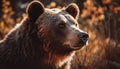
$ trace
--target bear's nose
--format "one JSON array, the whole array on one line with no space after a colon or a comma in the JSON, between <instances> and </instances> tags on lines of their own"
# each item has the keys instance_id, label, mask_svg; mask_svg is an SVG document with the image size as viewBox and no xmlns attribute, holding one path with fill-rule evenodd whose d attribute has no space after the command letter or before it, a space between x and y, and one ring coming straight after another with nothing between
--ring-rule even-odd
<instances>
[{"instance_id":1,"label":"bear's nose","mask_svg":"<svg viewBox=\"0 0 120 69\"><path fill-rule=\"evenodd\" d=\"M88 35L86 32L80 32L78 35L78 37L80 41L79 43L82 44L86 43L88 39L89 36Z\"/></svg>"},{"instance_id":2,"label":"bear's nose","mask_svg":"<svg viewBox=\"0 0 120 69\"><path fill-rule=\"evenodd\" d=\"M82 32L78 34L78 36L81 40L81 38L86 39L89 37L87 33L86 32Z\"/></svg>"}]
</instances>

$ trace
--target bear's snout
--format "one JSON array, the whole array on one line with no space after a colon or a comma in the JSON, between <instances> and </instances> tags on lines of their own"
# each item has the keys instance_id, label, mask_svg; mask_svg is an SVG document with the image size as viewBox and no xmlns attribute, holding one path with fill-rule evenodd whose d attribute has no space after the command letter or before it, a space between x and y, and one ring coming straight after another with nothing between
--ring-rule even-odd
<instances>
[{"instance_id":1,"label":"bear's snout","mask_svg":"<svg viewBox=\"0 0 120 69\"><path fill-rule=\"evenodd\" d=\"M89 38L88 33L84 32L80 32L78 35L79 40L79 44L85 45L88 40L88 36Z\"/></svg>"}]
</instances>

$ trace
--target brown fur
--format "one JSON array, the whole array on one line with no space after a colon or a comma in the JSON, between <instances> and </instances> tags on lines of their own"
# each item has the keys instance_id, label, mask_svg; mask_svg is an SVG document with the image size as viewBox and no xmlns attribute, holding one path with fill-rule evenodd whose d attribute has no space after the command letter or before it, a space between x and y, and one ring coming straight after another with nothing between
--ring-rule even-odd
<instances>
[{"instance_id":1,"label":"brown fur","mask_svg":"<svg viewBox=\"0 0 120 69\"><path fill-rule=\"evenodd\" d=\"M0 64L1 68L6 69L10 68L15 69L70 69L71 60L73 59L73 55L74 56L76 51L82 47L86 42L86 38L87 40L88 36L85 32L84 34L85 34L84 36L80 33L84 33L78 28L78 24L76 20L77 19L79 14L79 10L76 4L71 4L65 8L60 10L61 9L48 9L44 8L43 4L37 1L34 1L30 3L27 9L27 12L28 16L22 20L22 22L18 25L6 35L6 37L1 41L0 42ZM79 33L81 35L78 37ZM85 42L83 40L84 37Z\"/></svg>"}]
</instances>

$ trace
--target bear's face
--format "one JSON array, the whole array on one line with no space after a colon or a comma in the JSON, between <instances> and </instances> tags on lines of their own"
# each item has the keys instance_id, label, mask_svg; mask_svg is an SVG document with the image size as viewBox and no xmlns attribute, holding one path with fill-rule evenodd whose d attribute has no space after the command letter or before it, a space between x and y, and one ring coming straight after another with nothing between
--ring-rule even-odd
<instances>
[{"instance_id":1,"label":"bear's face","mask_svg":"<svg viewBox=\"0 0 120 69\"><path fill-rule=\"evenodd\" d=\"M88 40L88 36L86 32L83 32L83 31L79 29L77 20L79 14L79 10L76 4L71 4L65 8L61 9L62 10L58 9L48 9L44 8L44 6L39 2L33 1L29 6L27 11L28 15L32 21L34 21L38 28L38 35L40 39L42 39L43 42L45 42L45 46L47 46L49 47L44 47L46 48L50 48L49 46L53 46L57 48L54 49L59 48L70 49L74 50L79 49L86 44L87 40Z\"/></svg>"}]
</instances>

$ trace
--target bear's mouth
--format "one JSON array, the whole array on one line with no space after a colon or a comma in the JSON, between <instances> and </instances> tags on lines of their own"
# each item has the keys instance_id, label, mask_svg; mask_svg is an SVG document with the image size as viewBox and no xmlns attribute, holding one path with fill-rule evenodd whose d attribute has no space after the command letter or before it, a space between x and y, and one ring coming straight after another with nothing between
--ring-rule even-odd
<instances>
[{"instance_id":1,"label":"bear's mouth","mask_svg":"<svg viewBox=\"0 0 120 69\"><path fill-rule=\"evenodd\" d=\"M75 42L71 42L69 43L63 44L63 46L69 49L75 50L79 50L80 49L84 46L87 45L88 41L88 39L83 39L85 40L82 39L80 40Z\"/></svg>"},{"instance_id":2,"label":"bear's mouth","mask_svg":"<svg viewBox=\"0 0 120 69\"><path fill-rule=\"evenodd\" d=\"M73 43L75 44L71 46L71 48L76 49L80 49L84 46L87 45L88 41L88 39L83 39L85 40L80 40L79 42Z\"/></svg>"}]
</instances>

